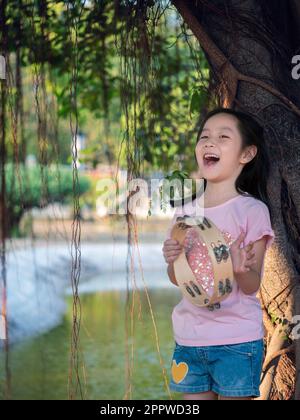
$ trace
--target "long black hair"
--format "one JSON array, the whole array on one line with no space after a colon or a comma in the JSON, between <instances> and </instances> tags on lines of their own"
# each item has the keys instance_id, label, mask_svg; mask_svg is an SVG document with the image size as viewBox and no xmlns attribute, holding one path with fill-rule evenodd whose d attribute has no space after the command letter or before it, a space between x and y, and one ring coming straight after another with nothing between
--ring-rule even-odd
<instances>
[{"instance_id":1,"label":"long black hair","mask_svg":"<svg viewBox=\"0 0 300 420\"><path fill-rule=\"evenodd\" d=\"M270 162L264 136L263 127L250 115L246 113L228 108L219 107L211 111L206 115L201 123L197 136L197 143L199 135L202 131L204 126L208 119L217 114L224 113L236 117L238 124L238 128L240 132L242 140L242 149L248 146L255 145L257 148L257 152L254 158L244 166L241 172L235 182L235 187L238 193L242 195L249 194L265 203L271 213L269 197L267 191L267 183L270 171ZM199 191L192 195L189 201L193 200L199 195ZM204 191L206 187L207 182L204 178Z\"/></svg>"}]
</instances>

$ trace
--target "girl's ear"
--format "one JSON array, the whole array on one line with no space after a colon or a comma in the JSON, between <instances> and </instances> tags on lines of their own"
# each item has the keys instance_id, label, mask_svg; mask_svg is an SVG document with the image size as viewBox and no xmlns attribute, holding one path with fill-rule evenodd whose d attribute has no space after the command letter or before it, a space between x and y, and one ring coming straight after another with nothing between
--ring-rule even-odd
<instances>
[{"instance_id":1,"label":"girl's ear","mask_svg":"<svg viewBox=\"0 0 300 420\"><path fill-rule=\"evenodd\" d=\"M245 164L249 162L256 156L257 152L257 146L253 145L249 146L247 146L245 150L243 152L240 161L241 163L245 163Z\"/></svg>"}]
</instances>

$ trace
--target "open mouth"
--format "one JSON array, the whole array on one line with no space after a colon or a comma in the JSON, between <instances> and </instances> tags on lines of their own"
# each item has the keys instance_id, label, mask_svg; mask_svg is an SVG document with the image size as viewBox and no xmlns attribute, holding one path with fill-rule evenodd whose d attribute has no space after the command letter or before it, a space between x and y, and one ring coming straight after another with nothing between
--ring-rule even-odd
<instances>
[{"instance_id":1,"label":"open mouth","mask_svg":"<svg viewBox=\"0 0 300 420\"><path fill-rule=\"evenodd\" d=\"M212 166L216 164L220 159L221 158L217 155L212 153L205 153L203 157L204 166Z\"/></svg>"}]
</instances>

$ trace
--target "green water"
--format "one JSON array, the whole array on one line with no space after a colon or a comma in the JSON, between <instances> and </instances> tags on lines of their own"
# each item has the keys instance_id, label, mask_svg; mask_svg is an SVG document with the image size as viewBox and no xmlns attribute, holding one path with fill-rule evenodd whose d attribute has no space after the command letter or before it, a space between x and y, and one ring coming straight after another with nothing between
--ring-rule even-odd
<instances>
[{"instance_id":1,"label":"green water","mask_svg":"<svg viewBox=\"0 0 300 420\"><path fill-rule=\"evenodd\" d=\"M169 399L156 347L155 334L148 303L144 291L140 296L140 305L136 294L136 304L133 318L135 323L126 322L126 292L113 292L100 292L82 296L82 321L80 343L85 366L86 386L83 387L86 393L84 398L91 399L122 399L125 394L126 338L125 327L126 323L133 332L133 338L129 342L134 344L134 360L131 381L131 399ZM68 399L68 378L70 351L70 337L72 321L72 299L68 298L68 310L61 325L46 334L14 346L10 349L11 393L11 399ZM154 289L149 291L151 302L156 323L162 357L169 382L171 361L174 345L171 320L172 308L181 300L177 289ZM0 384L2 397L5 382L4 355L0 352ZM171 392L173 399L180 399L182 395ZM129 348L131 353L131 343Z\"/></svg>"}]
</instances>

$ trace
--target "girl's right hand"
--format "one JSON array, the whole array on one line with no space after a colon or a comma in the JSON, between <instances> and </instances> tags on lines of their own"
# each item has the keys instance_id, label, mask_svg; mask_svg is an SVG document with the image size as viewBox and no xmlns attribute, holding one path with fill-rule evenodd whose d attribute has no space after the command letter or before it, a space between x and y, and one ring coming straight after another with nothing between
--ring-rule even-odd
<instances>
[{"instance_id":1,"label":"girl's right hand","mask_svg":"<svg viewBox=\"0 0 300 420\"><path fill-rule=\"evenodd\" d=\"M167 239L164 243L164 244L162 249L165 260L167 264L173 263L178 257L182 251L183 247L179 243L179 242L173 239Z\"/></svg>"}]
</instances>

